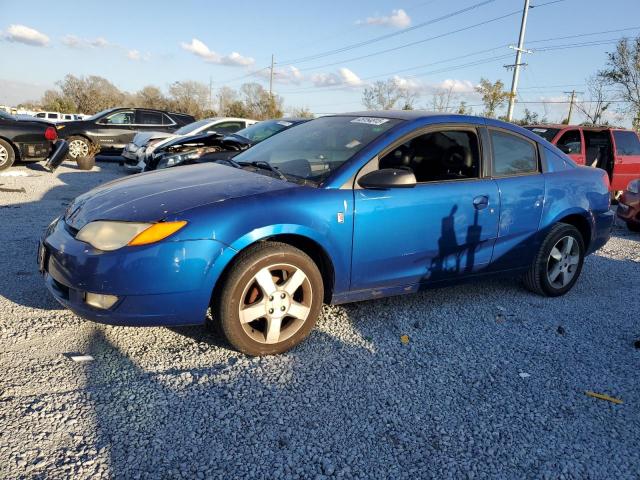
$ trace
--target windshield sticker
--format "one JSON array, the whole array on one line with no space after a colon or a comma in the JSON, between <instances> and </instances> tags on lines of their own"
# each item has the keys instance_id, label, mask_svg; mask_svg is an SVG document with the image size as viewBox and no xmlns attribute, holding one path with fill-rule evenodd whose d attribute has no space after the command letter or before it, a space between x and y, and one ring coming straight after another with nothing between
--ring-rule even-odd
<instances>
[{"instance_id":1,"label":"windshield sticker","mask_svg":"<svg viewBox=\"0 0 640 480\"><path fill-rule=\"evenodd\" d=\"M360 123L378 126L383 124L389 121L389 119L372 117L358 117L358 118L351 120L350 123Z\"/></svg>"},{"instance_id":2,"label":"windshield sticker","mask_svg":"<svg viewBox=\"0 0 640 480\"><path fill-rule=\"evenodd\" d=\"M547 131L547 129L543 128L533 128L532 131L534 132L538 132L543 133Z\"/></svg>"},{"instance_id":3,"label":"windshield sticker","mask_svg":"<svg viewBox=\"0 0 640 480\"><path fill-rule=\"evenodd\" d=\"M277 124L287 127L291 126L292 124L292 122L282 121L278 121Z\"/></svg>"},{"instance_id":4,"label":"windshield sticker","mask_svg":"<svg viewBox=\"0 0 640 480\"><path fill-rule=\"evenodd\" d=\"M355 139L345 145L346 148L350 149L355 147L361 144L361 142Z\"/></svg>"}]
</instances>

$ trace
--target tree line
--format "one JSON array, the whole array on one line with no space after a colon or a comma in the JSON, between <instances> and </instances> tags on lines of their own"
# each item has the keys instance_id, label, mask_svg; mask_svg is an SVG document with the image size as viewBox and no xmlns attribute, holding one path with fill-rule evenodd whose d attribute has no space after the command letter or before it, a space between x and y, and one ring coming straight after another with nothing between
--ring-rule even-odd
<instances>
[{"instance_id":1,"label":"tree line","mask_svg":"<svg viewBox=\"0 0 640 480\"><path fill-rule=\"evenodd\" d=\"M190 114L197 118L213 116L230 116L262 119L283 117L284 111L284 99L279 95L271 95L258 83L244 83L237 90L223 85L214 96L208 85L193 80L177 81L169 85L166 93L157 86L149 85L133 93L122 91L105 78L99 76L77 77L70 74L56 84L56 88L46 91L37 105L22 105L60 112L92 114L104 109L123 105L176 111ZM583 114L588 124L599 124L606 123L605 115L616 102L618 113L631 117L634 128L640 128L640 35L634 39L621 39L613 52L608 52L606 64L588 79L584 98L575 102L575 108ZM363 89L362 104L368 109L376 110L421 108L433 111L466 114L478 113L487 117L504 119L499 113L509 100L510 94L501 80L491 81L483 77L474 88L481 101L482 109L477 112L451 88L434 90L426 104L418 105L420 93L394 78L374 82ZM515 123L527 124L547 122L546 115L542 116L526 108L523 117ZM314 117L308 108L289 108L291 116ZM561 123L569 122L566 117Z\"/></svg>"}]
</instances>

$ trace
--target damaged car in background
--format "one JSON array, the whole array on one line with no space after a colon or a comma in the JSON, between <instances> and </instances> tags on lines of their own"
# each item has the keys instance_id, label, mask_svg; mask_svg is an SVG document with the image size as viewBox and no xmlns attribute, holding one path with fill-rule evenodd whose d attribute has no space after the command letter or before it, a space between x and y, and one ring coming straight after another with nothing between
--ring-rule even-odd
<instances>
[{"instance_id":1,"label":"damaged car in background","mask_svg":"<svg viewBox=\"0 0 640 480\"><path fill-rule=\"evenodd\" d=\"M129 172L136 173L142 171L145 166L145 159L157 149L164 146L171 141L181 137L194 136L192 135L211 133L230 134L254 124L258 121L257 120L231 117L213 117L204 119L187 124L173 132L153 131L142 131L136 134L132 141L126 145L122 152L124 159L124 166Z\"/></svg>"},{"instance_id":2,"label":"damaged car in background","mask_svg":"<svg viewBox=\"0 0 640 480\"><path fill-rule=\"evenodd\" d=\"M311 120L304 118L284 118L275 120L268 120L260 122L229 135L222 135L218 133L207 133L174 139L163 144L161 148L157 148L151 156L147 156L145 171L190 164L229 160L241 152L274 135L300 124Z\"/></svg>"}]
</instances>

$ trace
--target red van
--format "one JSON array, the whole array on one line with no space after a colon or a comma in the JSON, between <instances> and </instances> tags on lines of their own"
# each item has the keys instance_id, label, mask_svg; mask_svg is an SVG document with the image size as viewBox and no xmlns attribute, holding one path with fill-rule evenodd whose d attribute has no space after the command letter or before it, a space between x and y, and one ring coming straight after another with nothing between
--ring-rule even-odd
<instances>
[{"instance_id":1,"label":"red van","mask_svg":"<svg viewBox=\"0 0 640 480\"><path fill-rule=\"evenodd\" d=\"M632 180L640 178L640 140L636 132L619 128L609 127L557 125L533 125L524 127L546 139L571 157L577 164L590 166L604 169L608 173L612 192L617 198Z\"/></svg>"}]
</instances>

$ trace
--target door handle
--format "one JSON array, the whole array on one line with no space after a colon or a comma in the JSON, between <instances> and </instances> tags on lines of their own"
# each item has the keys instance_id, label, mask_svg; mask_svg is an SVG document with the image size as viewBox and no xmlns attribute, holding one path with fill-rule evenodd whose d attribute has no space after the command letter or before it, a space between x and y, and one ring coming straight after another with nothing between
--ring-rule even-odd
<instances>
[{"instance_id":1,"label":"door handle","mask_svg":"<svg viewBox=\"0 0 640 480\"><path fill-rule=\"evenodd\" d=\"M487 207L489 202L489 199L487 195L482 195L475 197L473 200L473 204L475 208L479 210L483 209Z\"/></svg>"}]
</instances>

